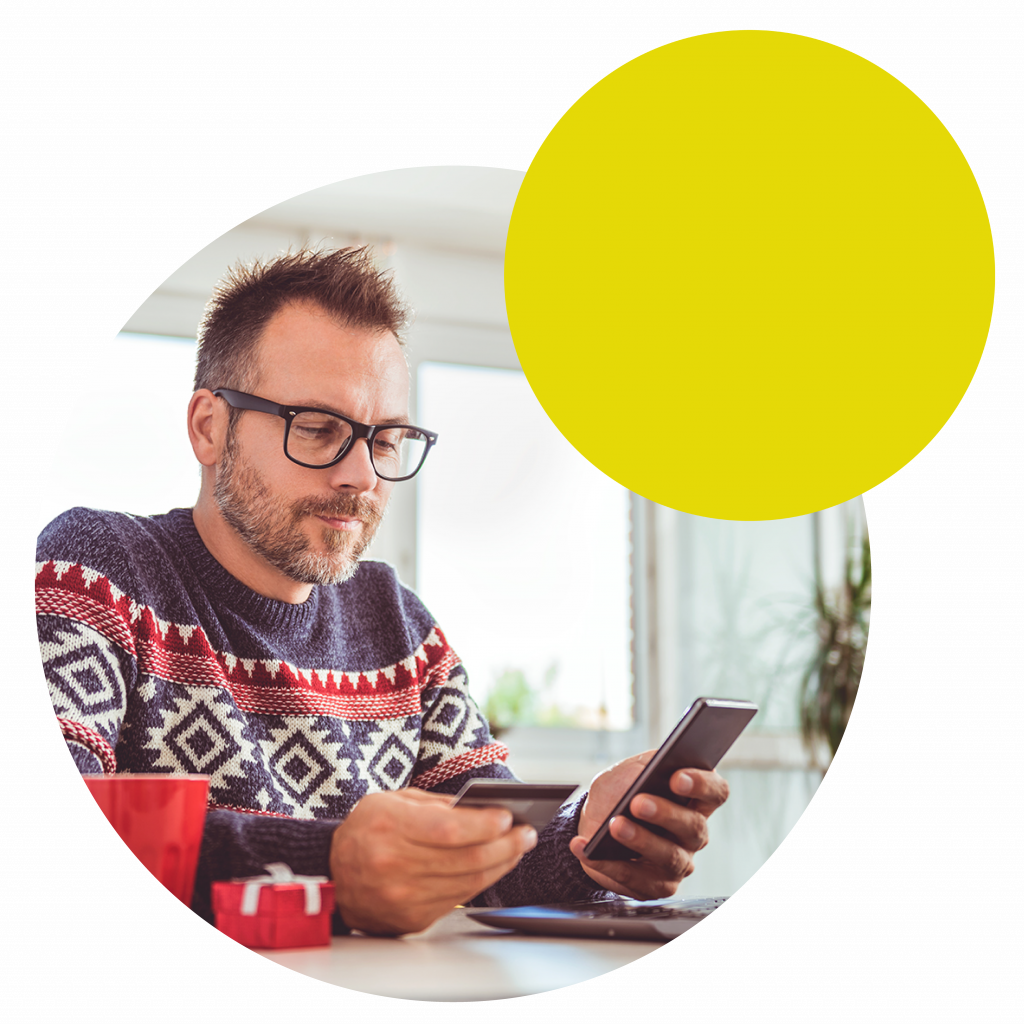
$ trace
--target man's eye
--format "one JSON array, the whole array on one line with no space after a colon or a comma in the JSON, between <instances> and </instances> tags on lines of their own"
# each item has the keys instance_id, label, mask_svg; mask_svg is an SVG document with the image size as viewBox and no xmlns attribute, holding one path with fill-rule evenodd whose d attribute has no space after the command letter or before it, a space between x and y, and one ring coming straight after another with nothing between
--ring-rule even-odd
<instances>
[{"instance_id":1,"label":"man's eye","mask_svg":"<svg viewBox=\"0 0 1024 1024\"><path fill-rule=\"evenodd\" d=\"M399 458L402 448L402 444L406 431L399 429L386 429L376 434L374 438L374 453L376 458L395 460Z\"/></svg>"},{"instance_id":2,"label":"man's eye","mask_svg":"<svg viewBox=\"0 0 1024 1024\"><path fill-rule=\"evenodd\" d=\"M317 441L328 439L336 432L329 427L320 427L301 425L293 427L293 433L303 440Z\"/></svg>"},{"instance_id":3,"label":"man's eye","mask_svg":"<svg viewBox=\"0 0 1024 1024\"><path fill-rule=\"evenodd\" d=\"M289 442L293 454L301 449L311 455L315 452L319 454L332 448L341 448L347 435L344 424L340 421L324 415L303 413L295 417L292 422Z\"/></svg>"}]
</instances>

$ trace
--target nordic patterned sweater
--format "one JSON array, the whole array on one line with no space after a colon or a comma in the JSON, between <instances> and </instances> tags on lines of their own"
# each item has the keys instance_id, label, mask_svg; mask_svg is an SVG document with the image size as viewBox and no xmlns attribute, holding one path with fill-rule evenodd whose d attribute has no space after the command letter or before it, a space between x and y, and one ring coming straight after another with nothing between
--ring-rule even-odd
<instances>
[{"instance_id":1,"label":"nordic patterned sweater","mask_svg":"<svg viewBox=\"0 0 1024 1024\"><path fill-rule=\"evenodd\" d=\"M455 794L469 778L511 778L504 746L496 742L467 689L467 674L427 610L386 564L366 560L344 584L314 587L304 604L292 605L258 595L228 573L205 548L187 508L148 518L77 508L58 517L39 536L36 579L38 625L44 670L54 708L72 755L82 773L114 772L201 773L213 777L192 909L211 921L210 881L262 873L264 863L286 861L296 873L327 875L331 832L364 794L410 787ZM578 824L581 800L565 805L516 869L472 902L493 906L587 898L599 891L567 848Z\"/></svg>"}]
</instances>

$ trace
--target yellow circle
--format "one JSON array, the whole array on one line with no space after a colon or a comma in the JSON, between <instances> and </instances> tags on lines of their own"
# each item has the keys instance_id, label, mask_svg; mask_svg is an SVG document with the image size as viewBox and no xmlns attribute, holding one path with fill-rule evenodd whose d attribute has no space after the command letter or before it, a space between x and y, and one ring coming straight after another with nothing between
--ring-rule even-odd
<instances>
[{"instance_id":1,"label":"yellow circle","mask_svg":"<svg viewBox=\"0 0 1024 1024\"><path fill-rule=\"evenodd\" d=\"M991 236L982 196L964 156L936 116L899 81L858 55L818 40L784 33L743 31L693 37L656 49L624 65L589 90L553 128L528 170L512 215L505 257L506 300L513 339L533 391L560 430L587 459L622 485L661 504L708 517L745 520L791 517L836 504L868 490L903 466L929 442L958 404L981 357L992 309L994 270Z\"/></svg>"}]
</instances>

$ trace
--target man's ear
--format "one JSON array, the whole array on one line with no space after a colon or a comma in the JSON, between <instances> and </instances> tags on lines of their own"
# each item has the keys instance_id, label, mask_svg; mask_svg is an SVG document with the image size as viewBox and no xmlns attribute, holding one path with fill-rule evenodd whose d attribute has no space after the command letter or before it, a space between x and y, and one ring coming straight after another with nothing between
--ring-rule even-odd
<instances>
[{"instance_id":1,"label":"man's ear","mask_svg":"<svg viewBox=\"0 0 1024 1024\"><path fill-rule=\"evenodd\" d=\"M215 397L209 389L200 389L194 393L189 403L187 419L189 438L196 458L201 465L211 467L218 464L226 432L227 418L226 404Z\"/></svg>"}]
</instances>

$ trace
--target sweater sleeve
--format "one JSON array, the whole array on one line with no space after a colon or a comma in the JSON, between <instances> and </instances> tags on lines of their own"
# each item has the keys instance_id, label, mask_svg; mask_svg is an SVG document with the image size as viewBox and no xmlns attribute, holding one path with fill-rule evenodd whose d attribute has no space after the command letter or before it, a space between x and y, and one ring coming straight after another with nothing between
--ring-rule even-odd
<instances>
[{"instance_id":1,"label":"sweater sleeve","mask_svg":"<svg viewBox=\"0 0 1024 1024\"><path fill-rule=\"evenodd\" d=\"M103 523L85 510L75 510L55 522L40 536L36 577L37 623L44 674L57 719L75 763L83 774L113 774L118 770L116 750L125 722L127 704L139 678L132 600L124 589L130 582L130 569ZM194 893L193 910L212 923L211 881L262 874L266 863L287 862L297 874L329 875L329 847L337 820L298 820L221 810L207 812ZM75 560L75 549L90 551Z\"/></svg>"},{"instance_id":2,"label":"sweater sleeve","mask_svg":"<svg viewBox=\"0 0 1024 1024\"><path fill-rule=\"evenodd\" d=\"M453 657L453 665L444 680L425 692L423 732L420 760L412 784L438 793L456 794L468 780L476 778L517 779L504 762L509 753L505 746L494 741L487 722L468 690L468 680L462 665ZM539 835L537 846L522 859L515 869L472 901L473 905L495 907L571 901L606 896L606 892L591 880L569 848L569 842L576 835L585 794L566 803Z\"/></svg>"},{"instance_id":3,"label":"sweater sleeve","mask_svg":"<svg viewBox=\"0 0 1024 1024\"><path fill-rule=\"evenodd\" d=\"M536 847L524 856L517 866L495 884L472 899L470 905L481 907L517 906L605 898L612 894L598 886L583 870L579 860L570 852L569 843L577 833L580 815L586 797L585 793L566 802L547 826L539 833ZM502 765L465 773L433 787L434 792L457 794L464 784L474 778L505 778L518 781L510 770Z\"/></svg>"}]
</instances>

